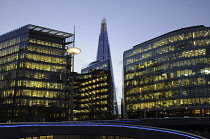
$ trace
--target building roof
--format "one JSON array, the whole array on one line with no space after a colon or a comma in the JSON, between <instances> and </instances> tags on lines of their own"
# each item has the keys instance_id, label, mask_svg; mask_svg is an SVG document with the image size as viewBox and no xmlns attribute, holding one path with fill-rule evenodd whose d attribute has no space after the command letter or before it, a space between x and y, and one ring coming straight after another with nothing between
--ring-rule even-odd
<instances>
[{"instance_id":1,"label":"building roof","mask_svg":"<svg viewBox=\"0 0 210 139\"><path fill-rule=\"evenodd\" d=\"M145 44L151 41L155 40L164 36L169 35L173 33L186 30L193 29L201 28L205 28L205 26L203 25L197 25L199 26L194 26L183 28L169 32L154 38L144 42L136 45L132 47L134 48L140 45Z\"/></svg>"},{"instance_id":2,"label":"building roof","mask_svg":"<svg viewBox=\"0 0 210 139\"><path fill-rule=\"evenodd\" d=\"M42 33L51 35L56 37L67 38L73 36L74 34L69 33L65 32L52 29L43 27L30 24L26 26L30 27L28 28L31 30Z\"/></svg>"}]
</instances>

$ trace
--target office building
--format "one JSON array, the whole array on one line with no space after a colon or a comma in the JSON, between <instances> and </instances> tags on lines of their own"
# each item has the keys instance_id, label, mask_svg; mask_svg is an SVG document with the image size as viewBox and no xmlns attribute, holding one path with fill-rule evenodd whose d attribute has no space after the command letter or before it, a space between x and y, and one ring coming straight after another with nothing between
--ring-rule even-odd
<instances>
[{"instance_id":1,"label":"office building","mask_svg":"<svg viewBox=\"0 0 210 139\"><path fill-rule=\"evenodd\" d=\"M65 52L66 48L66 42L71 40L73 34L42 27L33 25L27 25L7 33L0 36L0 112L0 122L30 122L59 121L68 120L68 110L69 98L66 87L68 83L66 72L68 70L70 62Z\"/></svg>"},{"instance_id":2,"label":"office building","mask_svg":"<svg viewBox=\"0 0 210 139\"><path fill-rule=\"evenodd\" d=\"M113 119L114 115L113 110L114 103L113 105L113 86L110 70L102 70L98 69L91 72L89 72L85 74L79 74L76 78L75 87L75 91L74 100L75 98L74 104L75 108L74 109L74 120L104 120Z\"/></svg>"},{"instance_id":3,"label":"office building","mask_svg":"<svg viewBox=\"0 0 210 139\"><path fill-rule=\"evenodd\" d=\"M101 82L88 83L89 86L95 85L100 86L102 90L100 90L98 95L99 95L103 95L99 97L106 96L105 101L101 101L102 98L97 101L96 103L104 105L106 102L110 108L101 108L103 109L101 112L103 113L105 109L107 109L107 113L109 113L107 118L110 119L111 115L118 115L118 111L117 104L115 87L114 80L113 71L112 62L109 44L108 37L106 21L106 19L103 19L101 23L101 29L99 37L98 48L97 56L96 61L93 62L88 65L89 66L81 70L81 73L84 74L84 77L87 76L91 77L87 80L94 80L99 77L105 78L105 76L107 76L105 80L99 81ZM92 89L94 90L88 89L90 90L86 90L86 93L90 94L88 96L93 98L89 98L94 100L94 95L93 97L92 91L99 91L96 89L97 90ZM97 106L94 106L94 111L100 111L101 107L98 104L98 108ZM96 102L97 100L97 99L95 100ZM106 88L109 87L108 89Z\"/></svg>"},{"instance_id":4,"label":"office building","mask_svg":"<svg viewBox=\"0 0 210 139\"><path fill-rule=\"evenodd\" d=\"M164 117L203 116L210 116L210 27L206 27L201 25L202 26L195 26L181 29L170 32L135 46L131 49L124 52L123 58L124 72L124 112L127 118L155 118Z\"/></svg>"}]
</instances>

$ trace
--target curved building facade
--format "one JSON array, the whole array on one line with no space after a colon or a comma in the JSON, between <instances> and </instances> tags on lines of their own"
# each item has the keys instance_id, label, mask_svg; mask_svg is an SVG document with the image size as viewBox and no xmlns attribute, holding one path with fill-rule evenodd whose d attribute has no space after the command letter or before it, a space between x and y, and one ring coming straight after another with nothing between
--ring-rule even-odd
<instances>
[{"instance_id":1,"label":"curved building facade","mask_svg":"<svg viewBox=\"0 0 210 139\"><path fill-rule=\"evenodd\" d=\"M124 72L124 101L125 109L124 111L128 118L139 118L162 117L171 117L194 116L210 116L210 27L200 26L194 26L173 31L155 38L135 46L131 49L124 52L123 58Z\"/></svg>"}]
</instances>

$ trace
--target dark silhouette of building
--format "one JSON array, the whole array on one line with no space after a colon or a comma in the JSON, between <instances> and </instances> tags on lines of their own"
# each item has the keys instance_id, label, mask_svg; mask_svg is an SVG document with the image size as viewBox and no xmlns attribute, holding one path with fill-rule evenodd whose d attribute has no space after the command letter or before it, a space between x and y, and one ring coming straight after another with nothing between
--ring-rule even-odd
<instances>
[{"instance_id":1,"label":"dark silhouette of building","mask_svg":"<svg viewBox=\"0 0 210 139\"><path fill-rule=\"evenodd\" d=\"M66 89L67 81L67 77L66 73L69 61L65 53L66 41L72 38L73 34L42 27L33 25L27 25L25 26L0 36L0 122L19 122L28 121L32 122L39 121L41 122L46 121L62 121L68 119L68 104L69 98Z\"/></svg>"},{"instance_id":2,"label":"dark silhouette of building","mask_svg":"<svg viewBox=\"0 0 210 139\"><path fill-rule=\"evenodd\" d=\"M135 46L132 49L125 51L123 56L124 64L124 113L127 114L126 118L139 118L162 117L172 117L195 116L210 116L210 43L210 28L203 26L194 26L173 31L155 38Z\"/></svg>"}]
</instances>

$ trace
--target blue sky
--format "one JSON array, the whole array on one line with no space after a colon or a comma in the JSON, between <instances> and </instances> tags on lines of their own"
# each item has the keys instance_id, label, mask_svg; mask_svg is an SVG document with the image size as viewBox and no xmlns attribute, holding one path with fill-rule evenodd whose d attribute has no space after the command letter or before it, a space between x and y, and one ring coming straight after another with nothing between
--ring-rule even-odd
<instances>
[{"instance_id":1,"label":"blue sky","mask_svg":"<svg viewBox=\"0 0 210 139\"><path fill-rule=\"evenodd\" d=\"M82 54L75 56L75 71L80 72L80 70L86 66L91 62L96 60L97 47L101 21L104 17L106 18L113 65L114 70L116 89L117 87L118 100L120 100L122 92L122 88L123 52L133 47L133 46L174 30L186 27L200 25L210 26L210 0L0 0L0 34L8 32L12 30L28 24L32 24L62 31L73 33L74 25L76 26L76 47L82 48Z\"/></svg>"}]
</instances>

